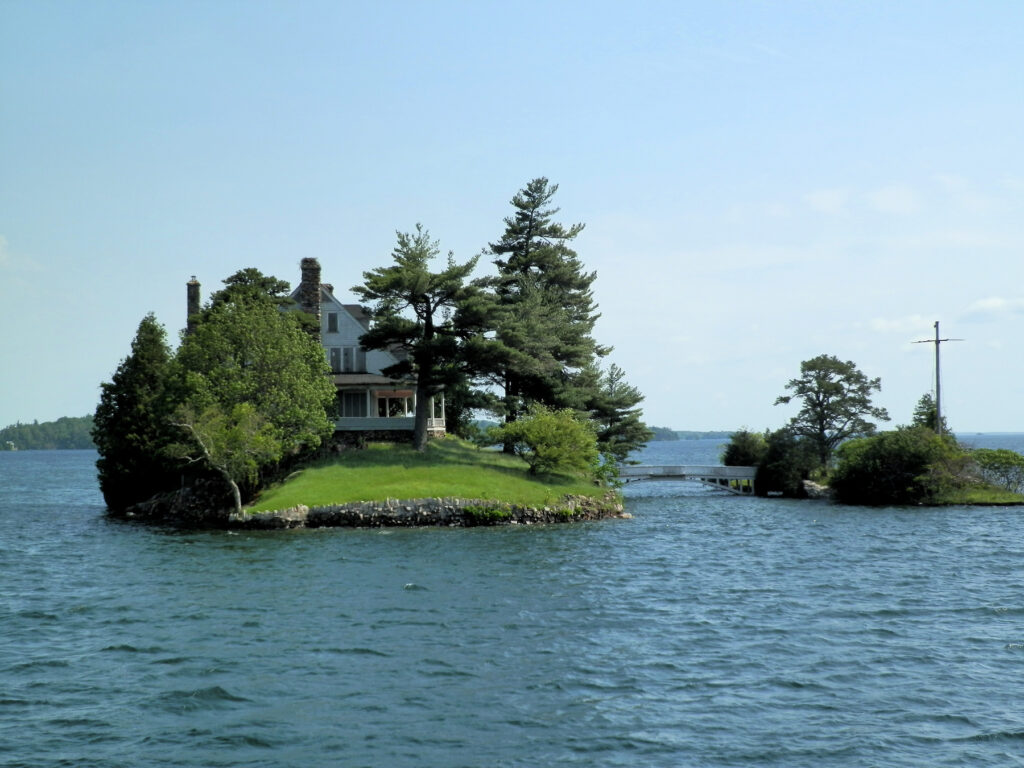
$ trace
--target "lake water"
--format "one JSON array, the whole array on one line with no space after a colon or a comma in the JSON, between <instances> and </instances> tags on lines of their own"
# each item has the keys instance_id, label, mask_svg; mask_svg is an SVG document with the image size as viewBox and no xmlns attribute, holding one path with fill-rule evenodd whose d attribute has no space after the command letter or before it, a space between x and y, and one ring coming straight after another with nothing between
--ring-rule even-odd
<instances>
[{"instance_id":1,"label":"lake water","mask_svg":"<svg viewBox=\"0 0 1024 768\"><path fill-rule=\"evenodd\" d=\"M1024 508L874 509L735 497L680 483L640 483L625 490L632 519L564 526L402 530L331 530L243 533L178 531L112 521L103 514L90 452L0 452L0 766L391 766L1024 766L1024 585ZM653 443L641 458L651 463L714 463L720 441ZM1023 435L974 437L986 446L1024 448Z\"/></svg>"}]
</instances>

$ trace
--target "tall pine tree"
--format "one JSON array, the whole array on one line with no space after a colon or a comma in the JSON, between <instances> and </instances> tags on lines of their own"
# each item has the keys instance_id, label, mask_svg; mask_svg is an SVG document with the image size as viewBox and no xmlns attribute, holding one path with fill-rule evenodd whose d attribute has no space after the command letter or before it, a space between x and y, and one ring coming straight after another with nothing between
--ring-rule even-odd
<instances>
[{"instance_id":1,"label":"tall pine tree","mask_svg":"<svg viewBox=\"0 0 1024 768\"><path fill-rule=\"evenodd\" d=\"M414 375L416 382L416 402L413 443L417 451L425 450L428 438L429 408L433 397L449 386L457 386L466 380L466 345L474 339L477 346L486 344L483 334L489 314L479 300L480 288L467 280L478 260L474 258L464 264L457 264L449 252L447 266L439 272L431 272L430 264L440 253L438 244L421 225L417 224L415 233L397 233L397 244L393 251L394 264L363 273L364 283L351 289L364 301L374 302L372 328L359 340L366 349L386 349L398 347L408 352L408 358L384 371L389 375Z\"/></svg>"},{"instance_id":2,"label":"tall pine tree","mask_svg":"<svg viewBox=\"0 0 1024 768\"><path fill-rule=\"evenodd\" d=\"M485 282L492 288L499 312L497 338L504 352L490 372L493 380L503 391L502 415L507 423L515 420L532 403L585 410L588 394L580 392L581 372L608 351L593 340L593 328L598 316L591 289L596 273L586 271L571 245L584 227L580 222L567 227L553 220L559 209L551 205L558 187L542 177L530 181L511 201L515 212L504 220L506 228L500 240L488 246L499 274Z\"/></svg>"}]
</instances>

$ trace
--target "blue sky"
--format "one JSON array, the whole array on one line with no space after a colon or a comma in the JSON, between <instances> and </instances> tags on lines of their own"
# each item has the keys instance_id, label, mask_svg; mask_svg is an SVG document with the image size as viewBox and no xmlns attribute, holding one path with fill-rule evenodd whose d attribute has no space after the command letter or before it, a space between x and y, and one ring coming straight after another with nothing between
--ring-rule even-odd
<instances>
[{"instance_id":1,"label":"blue sky","mask_svg":"<svg viewBox=\"0 0 1024 768\"><path fill-rule=\"evenodd\" d=\"M942 346L944 409L954 430L1024 431L1024 45L1024 4L1013 2L230 2L63 2L0 0L0 425L91 412L146 313L153 311L174 340L184 323L185 281L196 274L206 295L237 269L250 266L296 283L300 258L314 255L343 297L364 271L389 262L396 232L422 223L462 260L499 238L512 195L537 175L559 184L560 220L587 223L576 251L598 275L594 291L602 312L595 334L644 395L648 423L682 429L775 428L796 411L773 403L804 359L825 353L852 361L884 387L877 399L902 424L933 383L933 347L911 341L931 338L938 319L944 335L966 340Z\"/></svg>"}]
</instances>

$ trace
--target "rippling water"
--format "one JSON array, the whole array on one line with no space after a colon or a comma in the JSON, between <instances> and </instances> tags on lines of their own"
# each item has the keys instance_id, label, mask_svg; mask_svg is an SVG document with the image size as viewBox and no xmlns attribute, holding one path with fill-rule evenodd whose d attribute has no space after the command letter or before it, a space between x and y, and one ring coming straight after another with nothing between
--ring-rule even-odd
<instances>
[{"instance_id":1,"label":"rippling water","mask_svg":"<svg viewBox=\"0 0 1024 768\"><path fill-rule=\"evenodd\" d=\"M333 530L255 533L184 532L109 521L103 514L89 452L0 453L0 764L12 766L921 766L1024 765L1024 707L1020 702L1024 657L1024 593L1019 575L1024 547L1024 510L1015 508L871 509L723 496L680 483L639 484L626 490L632 519L569 526L371 531ZM652 445L650 461L712 461L717 445Z\"/></svg>"}]
</instances>

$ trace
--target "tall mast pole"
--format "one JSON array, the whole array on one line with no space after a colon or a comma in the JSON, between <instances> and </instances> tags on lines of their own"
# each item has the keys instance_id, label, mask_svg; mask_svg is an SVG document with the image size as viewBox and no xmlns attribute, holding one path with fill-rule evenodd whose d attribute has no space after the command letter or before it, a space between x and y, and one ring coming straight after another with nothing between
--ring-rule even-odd
<instances>
[{"instance_id":1,"label":"tall mast pole","mask_svg":"<svg viewBox=\"0 0 1024 768\"><path fill-rule=\"evenodd\" d=\"M936 380L935 384L936 392L936 432L941 438L943 431L943 426L941 410L941 385L940 362L940 353L941 341L939 337L939 321L935 321L934 325L935 331L935 372Z\"/></svg>"},{"instance_id":2,"label":"tall mast pole","mask_svg":"<svg viewBox=\"0 0 1024 768\"><path fill-rule=\"evenodd\" d=\"M935 332L935 336L934 340L920 340L913 343L934 343L935 347L935 398L936 418L935 431L940 437L943 433L943 426L941 410L941 382L940 359L940 347L941 343L949 341L962 341L964 339L940 338L939 325L939 321L935 321L934 326Z\"/></svg>"}]
</instances>

